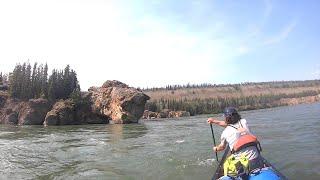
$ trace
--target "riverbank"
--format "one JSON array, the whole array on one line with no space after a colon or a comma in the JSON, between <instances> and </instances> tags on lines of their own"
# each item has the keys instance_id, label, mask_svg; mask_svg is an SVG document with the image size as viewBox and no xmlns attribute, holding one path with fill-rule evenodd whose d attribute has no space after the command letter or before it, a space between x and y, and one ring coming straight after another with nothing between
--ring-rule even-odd
<instances>
[{"instance_id":1,"label":"riverbank","mask_svg":"<svg viewBox=\"0 0 320 180\"><path fill-rule=\"evenodd\" d=\"M146 110L159 113L166 109L174 111L184 111L189 112L191 116L195 115L221 113L226 106L234 106L241 110L247 110L260 109L306 103L312 103L320 101L320 80L311 80L307 81L287 81L275 82L255 83L223 85L211 85L178 87L172 86L165 88L158 88L143 90L151 98L146 105Z\"/></svg>"},{"instance_id":2,"label":"riverbank","mask_svg":"<svg viewBox=\"0 0 320 180\"><path fill-rule=\"evenodd\" d=\"M264 104L257 106L252 106L246 105L238 107L239 110L242 111L255 110L272 108L286 106L292 106L302 104L310 104L320 102L320 93L319 95L313 96L309 96L297 98L282 98L279 100L270 104ZM165 109L160 112L154 112L146 110L145 111L142 117L142 119L153 120L153 119L174 118L189 117L190 113L186 111L173 111L166 109ZM212 114L220 113L221 112L216 112Z\"/></svg>"}]
</instances>

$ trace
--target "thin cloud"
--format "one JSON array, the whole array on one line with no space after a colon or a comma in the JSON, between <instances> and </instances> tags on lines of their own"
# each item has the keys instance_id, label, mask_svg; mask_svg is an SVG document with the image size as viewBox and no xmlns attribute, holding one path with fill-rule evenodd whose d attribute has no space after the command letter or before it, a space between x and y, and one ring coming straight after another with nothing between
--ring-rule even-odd
<instances>
[{"instance_id":1,"label":"thin cloud","mask_svg":"<svg viewBox=\"0 0 320 180\"><path fill-rule=\"evenodd\" d=\"M293 31L297 24L297 22L295 21L293 21L287 25L282 29L280 33L272 37L267 39L268 40L265 40L263 44L265 45L269 45L278 43L288 38L289 34Z\"/></svg>"},{"instance_id":2,"label":"thin cloud","mask_svg":"<svg viewBox=\"0 0 320 180\"><path fill-rule=\"evenodd\" d=\"M320 65L319 63L316 67L316 68L312 74L312 76L316 79L320 79Z\"/></svg>"},{"instance_id":3,"label":"thin cloud","mask_svg":"<svg viewBox=\"0 0 320 180\"><path fill-rule=\"evenodd\" d=\"M239 54L242 55L246 54L250 52L250 48L246 45L242 45L236 49Z\"/></svg>"},{"instance_id":4,"label":"thin cloud","mask_svg":"<svg viewBox=\"0 0 320 180\"><path fill-rule=\"evenodd\" d=\"M11 2L0 2L0 17L5 28L0 29L0 49L5 50L0 56L0 64L8 63L4 70L9 71L16 61L28 59L32 62L47 63L52 68L63 68L64 65L69 64L78 72L78 76L81 86L84 90L93 85L101 85L106 79L116 79L127 83L131 86L163 86L167 84L180 84L204 82L210 82L212 78L219 79L227 75L224 69L226 63L230 63L231 59L238 54L230 46L231 42L238 42L239 40L223 35L225 23L221 20L196 31L182 21L168 18L162 14L152 13L139 14L141 7L122 6L115 1L105 1L74 3L77 1L52 1L48 2L36 1L29 3L19 0L23 4L22 8L15 10L20 7ZM183 11L172 14L177 15L184 15L188 18L189 11ZM203 10L195 9L195 14ZM1 17L11 17L10 20ZM200 15L197 19L202 20Z\"/></svg>"},{"instance_id":5,"label":"thin cloud","mask_svg":"<svg viewBox=\"0 0 320 180\"><path fill-rule=\"evenodd\" d=\"M271 2L271 0L264 0L265 7L264 14L264 18L267 19L271 14L273 10L273 6Z\"/></svg>"},{"instance_id":6,"label":"thin cloud","mask_svg":"<svg viewBox=\"0 0 320 180\"><path fill-rule=\"evenodd\" d=\"M236 53L237 51L238 55L242 55L247 54L253 51L258 47L262 45L260 43L263 35L262 33L266 23L270 17L273 11L274 6L271 0L263 0L264 10L262 13L261 20L255 23L249 24L248 27L247 35L242 40L248 41L245 43L247 44L240 44L236 49ZM272 40L270 37L270 44ZM262 43L265 44L269 42L267 42ZM274 38L273 42L275 40Z\"/></svg>"}]
</instances>

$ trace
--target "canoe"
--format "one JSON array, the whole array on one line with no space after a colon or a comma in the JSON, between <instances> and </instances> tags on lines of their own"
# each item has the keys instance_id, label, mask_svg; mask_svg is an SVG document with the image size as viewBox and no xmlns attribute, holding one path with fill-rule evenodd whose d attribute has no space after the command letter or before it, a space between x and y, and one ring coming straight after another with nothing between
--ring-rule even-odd
<instances>
[{"instance_id":1,"label":"canoe","mask_svg":"<svg viewBox=\"0 0 320 180\"><path fill-rule=\"evenodd\" d=\"M260 171L256 173L251 173L249 176L249 180L267 180L265 179L272 180L287 180L287 178L280 172L270 163L264 158L262 157L264 164L265 168L264 168ZM228 146L219 162L218 166L212 178L212 180L216 180L222 177L223 175L223 165L225 161L230 153L229 147Z\"/></svg>"}]
</instances>

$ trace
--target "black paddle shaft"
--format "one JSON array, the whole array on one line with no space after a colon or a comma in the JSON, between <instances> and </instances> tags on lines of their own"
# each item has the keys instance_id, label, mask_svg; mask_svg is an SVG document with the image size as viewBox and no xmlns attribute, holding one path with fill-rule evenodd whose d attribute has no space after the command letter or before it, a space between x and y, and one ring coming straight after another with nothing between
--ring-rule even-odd
<instances>
[{"instance_id":1,"label":"black paddle shaft","mask_svg":"<svg viewBox=\"0 0 320 180\"><path fill-rule=\"evenodd\" d=\"M216 145L216 143L213 130L212 124L210 124L212 134L214 145L215 147ZM217 152L218 151L215 151L216 158L219 163Z\"/></svg>"}]
</instances>

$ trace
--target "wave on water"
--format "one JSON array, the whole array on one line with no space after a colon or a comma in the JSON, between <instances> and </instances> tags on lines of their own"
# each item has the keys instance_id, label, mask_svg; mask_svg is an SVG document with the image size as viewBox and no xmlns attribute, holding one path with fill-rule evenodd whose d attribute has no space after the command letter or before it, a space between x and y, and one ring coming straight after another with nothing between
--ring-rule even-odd
<instances>
[{"instance_id":1,"label":"wave on water","mask_svg":"<svg viewBox=\"0 0 320 180\"><path fill-rule=\"evenodd\" d=\"M87 143L89 144L87 145L106 145L107 143L105 141L94 138L90 138Z\"/></svg>"},{"instance_id":2,"label":"wave on water","mask_svg":"<svg viewBox=\"0 0 320 180\"><path fill-rule=\"evenodd\" d=\"M180 144L181 143L185 142L185 140L177 140L176 143Z\"/></svg>"},{"instance_id":3,"label":"wave on water","mask_svg":"<svg viewBox=\"0 0 320 180\"><path fill-rule=\"evenodd\" d=\"M213 159L208 159L200 161L198 164L200 166L212 166L213 164L216 160L217 159L211 158Z\"/></svg>"},{"instance_id":4,"label":"wave on water","mask_svg":"<svg viewBox=\"0 0 320 180\"><path fill-rule=\"evenodd\" d=\"M0 136L4 136L14 134L14 132L0 132Z\"/></svg>"}]
</instances>

